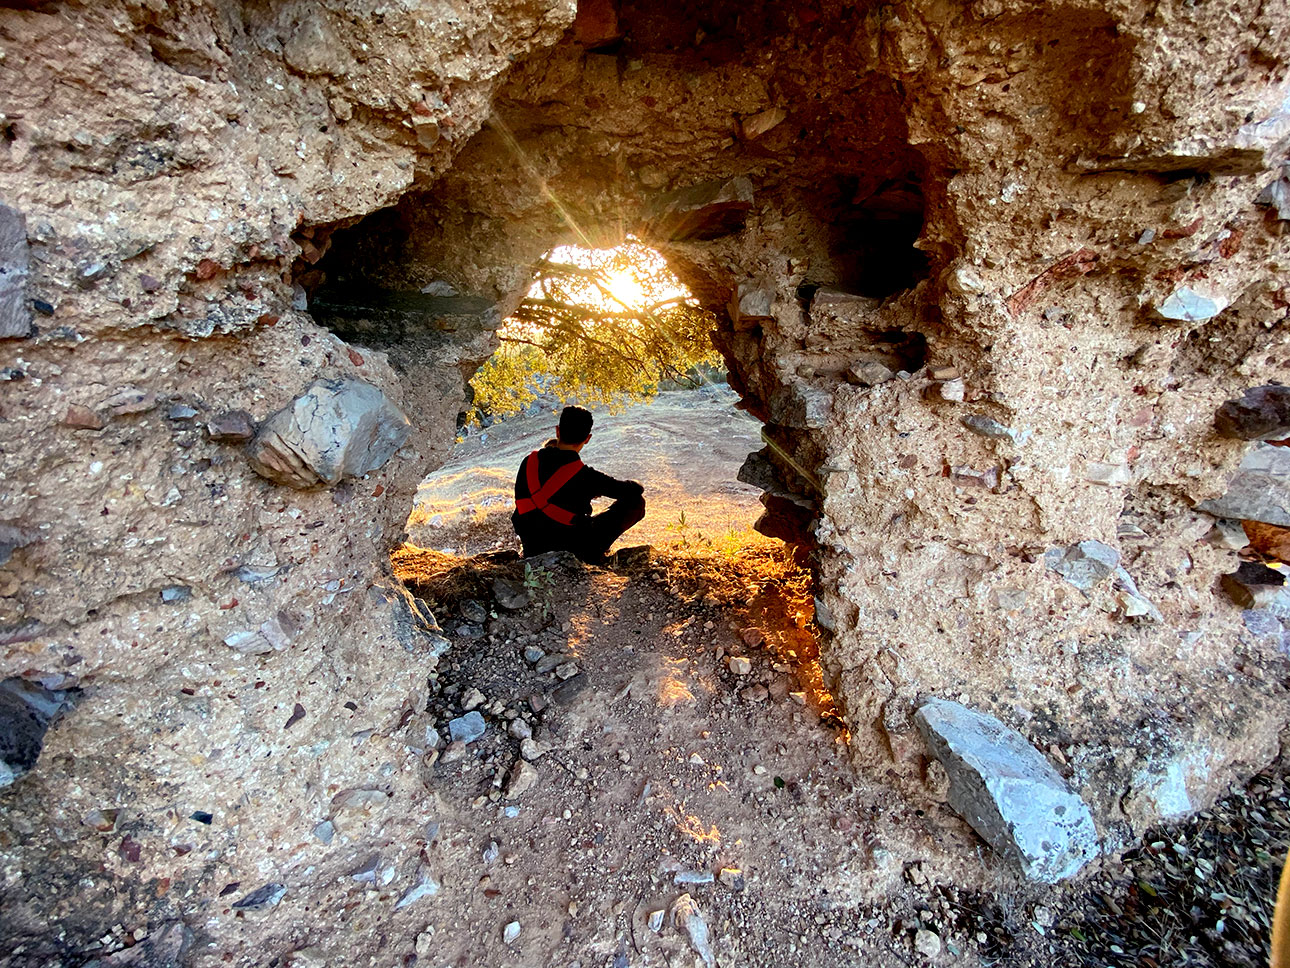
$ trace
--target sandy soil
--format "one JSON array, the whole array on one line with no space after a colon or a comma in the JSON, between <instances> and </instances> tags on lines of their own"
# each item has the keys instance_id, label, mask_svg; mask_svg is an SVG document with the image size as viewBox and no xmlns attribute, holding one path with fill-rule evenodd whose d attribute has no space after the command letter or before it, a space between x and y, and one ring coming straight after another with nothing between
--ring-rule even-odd
<instances>
[{"instance_id":1,"label":"sandy soil","mask_svg":"<svg viewBox=\"0 0 1290 968\"><path fill-rule=\"evenodd\" d=\"M737 470L747 454L761 448L758 421L732 407L736 397L728 387L719 384L698 390L665 392L649 403L636 405L616 415L597 411L593 436L582 455L585 462L614 477L638 480L646 486L647 517L622 539L625 544L721 543L734 533L743 540L761 511L758 488L736 481ZM424 547L464 554L518 547L509 523L515 474L524 457L554 435L556 413L511 419L467 438L456 446L448 462L421 484L408 522L410 541Z\"/></svg>"}]
</instances>

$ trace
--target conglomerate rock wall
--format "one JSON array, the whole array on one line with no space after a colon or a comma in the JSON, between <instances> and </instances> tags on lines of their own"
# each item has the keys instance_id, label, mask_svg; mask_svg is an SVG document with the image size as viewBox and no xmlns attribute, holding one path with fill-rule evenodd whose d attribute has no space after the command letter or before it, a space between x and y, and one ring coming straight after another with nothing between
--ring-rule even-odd
<instances>
[{"instance_id":1,"label":"conglomerate rock wall","mask_svg":"<svg viewBox=\"0 0 1290 968\"><path fill-rule=\"evenodd\" d=\"M1286 377L1286 243L1273 184L1290 145L1290 17L1267 5L1166 3L607 3L573 2L59 3L0 9L4 130L0 159L7 278L2 365L0 679L21 679L69 702L31 771L2 792L6 930L36 958L81 947L116 923L185 923L229 952L251 963L326 906L338 863L325 841L380 842L399 890L416 888L428 809L416 764L426 744L425 686L443 643L387 575L386 560L417 482L447 451L470 372L494 349L496 325L523 292L533 261L555 242L613 243L630 231L657 246L721 321L715 339L769 444L746 472L767 490L767 529L813 547L825 672L845 712L858 768L878 771L911 798L943 795L912 721L919 700L942 695L990 712L1029 735L1086 798L1110 847L1155 818L1190 811L1273 756L1287 715L1283 638L1246 618L1216 587L1234 555L1203 540L1214 522L1193 506L1220 493L1247 445L1215 435L1214 410L1247 388ZM399 451L374 472L302 491L257 476L243 453L247 435L319 380L368 383L408 417ZM1124 569L1083 583L1084 541L1099 541ZM292 914L265 925L229 912L235 900Z\"/></svg>"}]
</instances>

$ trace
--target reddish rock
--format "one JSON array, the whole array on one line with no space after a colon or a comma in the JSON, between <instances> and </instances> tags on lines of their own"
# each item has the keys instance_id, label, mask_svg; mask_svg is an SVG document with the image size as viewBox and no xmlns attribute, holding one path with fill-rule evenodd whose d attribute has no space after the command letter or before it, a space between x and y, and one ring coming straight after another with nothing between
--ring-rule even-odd
<instances>
[{"instance_id":1,"label":"reddish rock","mask_svg":"<svg viewBox=\"0 0 1290 968\"><path fill-rule=\"evenodd\" d=\"M218 263L210 259L204 259L199 262L195 272L196 278L203 281L214 278L220 271L220 267Z\"/></svg>"},{"instance_id":2,"label":"reddish rock","mask_svg":"<svg viewBox=\"0 0 1290 968\"><path fill-rule=\"evenodd\" d=\"M350 361L356 366L362 366L365 362L364 358L361 354L351 347L347 349L347 354Z\"/></svg>"},{"instance_id":3,"label":"reddish rock","mask_svg":"<svg viewBox=\"0 0 1290 968\"><path fill-rule=\"evenodd\" d=\"M71 404L68 409L61 423L65 426L80 429L87 429L96 430L101 429L105 426L105 422L93 409L77 404Z\"/></svg>"},{"instance_id":4,"label":"reddish rock","mask_svg":"<svg viewBox=\"0 0 1290 968\"><path fill-rule=\"evenodd\" d=\"M218 442L243 442L249 440L254 436L256 429L255 423L250 414L242 410L235 410L220 414L207 423L207 433L211 440Z\"/></svg>"}]
</instances>

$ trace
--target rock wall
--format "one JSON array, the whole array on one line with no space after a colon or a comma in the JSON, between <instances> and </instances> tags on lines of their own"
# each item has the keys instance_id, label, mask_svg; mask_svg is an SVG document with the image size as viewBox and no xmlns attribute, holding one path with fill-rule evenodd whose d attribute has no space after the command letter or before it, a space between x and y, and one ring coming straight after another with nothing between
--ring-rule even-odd
<instances>
[{"instance_id":1,"label":"rock wall","mask_svg":"<svg viewBox=\"0 0 1290 968\"><path fill-rule=\"evenodd\" d=\"M190 932L243 960L292 948L291 931L317 917L342 866L378 843L391 878L415 890L430 809L417 776L426 683L442 645L427 617L383 575L416 482L446 451L468 379L541 252L556 242L612 243L630 230L658 246L722 322L715 339L770 444L745 472L768 490L766 528L814 548L825 668L847 715L856 761L916 796L940 796L912 716L922 699L941 695L994 714L1032 738L1085 796L1109 845L1158 816L1187 812L1272 756L1287 713L1278 621L1247 621L1216 587L1233 554L1203 540L1214 521L1194 505L1219 494L1247 445L1214 433L1218 405L1287 373L1285 243L1275 189L1289 134L1287 17L1262 5L1118 4L592 4L552 3L58 3L0 12L0 81L9 92L0 157L3 420L0 510L0 678L37 684L60 714L32 771L2 793L5 860L7 931L32 961L84 948L117 922L188 923L163 936L197 961L217 960ZM248 435L319 381L361 381L398 452L370 472L365 450L338 485L299 490L258 476L242 451ZM276 466L335 450L330 439L289 442ZM253 911L273 904L292 915L261 926Z\"/></svg>"}]
</instances>

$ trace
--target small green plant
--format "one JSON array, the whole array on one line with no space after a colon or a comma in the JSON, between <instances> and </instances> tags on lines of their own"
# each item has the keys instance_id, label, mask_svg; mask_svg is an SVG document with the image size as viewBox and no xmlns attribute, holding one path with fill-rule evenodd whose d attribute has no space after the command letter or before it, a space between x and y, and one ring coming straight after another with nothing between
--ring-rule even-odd
<instances>
[{"instance_id":1,"label":"small green plant","mask_svg":"<svg viewBox=\"0 0 1290 968\"><path fill-rule=\"evenodd\" d=\"M555 582L555 575L551 570L539 565L526 562L524 568L523 586L529 594L530 600L537 604L543 617L549 617L553 610L552 594Z\"/></svg>"}]
</instances>

